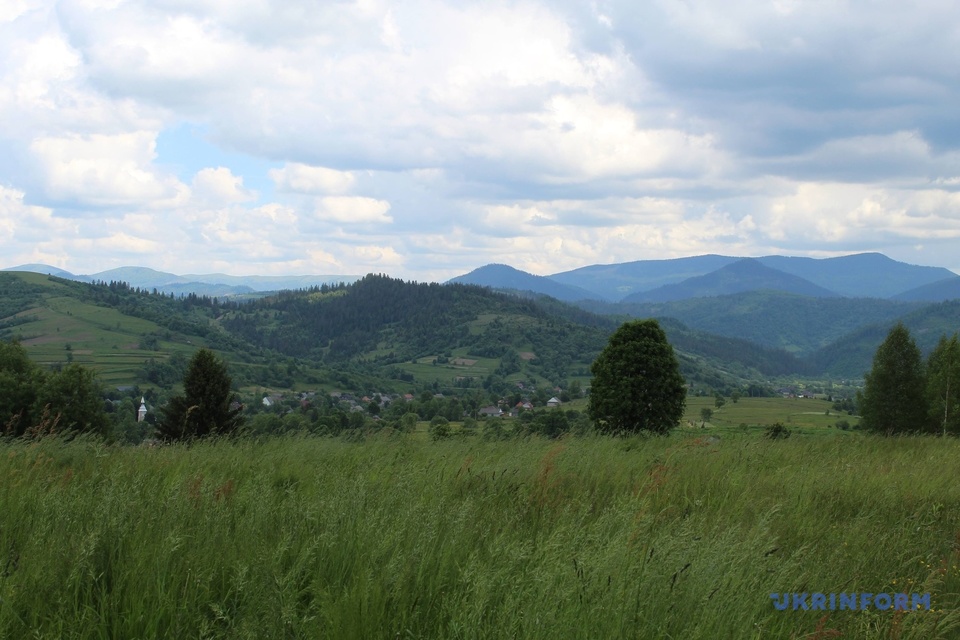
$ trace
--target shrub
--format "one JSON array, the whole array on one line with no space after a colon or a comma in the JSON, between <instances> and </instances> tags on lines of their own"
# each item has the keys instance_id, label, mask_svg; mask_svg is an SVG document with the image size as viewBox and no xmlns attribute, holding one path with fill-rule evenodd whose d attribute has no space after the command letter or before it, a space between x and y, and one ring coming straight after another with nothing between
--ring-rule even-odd
<instances>
[{"instance_id":1,"label":"shrub","mask_svg":"<svg viewBox=\"0 0 960 640\"><path fill-rule=\"evenodd\" d=\"M765 437L773 440L780 439L786 439L790 437L791 432L783 423L778 422L767 426L764 433Z\"/></svg>"},{"instance_id":2,"label":"shrub","mask_svg":"<svg viewBox=\"0 0 960 640\"><path fill-rule=\"evenodd\" d=\"M448 420L441 416L436 416L431 420L428 432L431 439L435 441L447 438L451 435L451 432Z\"/></svg>"}]
</instances>

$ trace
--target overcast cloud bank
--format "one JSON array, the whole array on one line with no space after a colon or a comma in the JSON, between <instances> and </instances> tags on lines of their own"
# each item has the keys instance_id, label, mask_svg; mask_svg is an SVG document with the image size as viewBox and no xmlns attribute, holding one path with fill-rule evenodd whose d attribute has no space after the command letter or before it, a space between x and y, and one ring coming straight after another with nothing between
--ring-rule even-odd
<instances>
[{"instance_id":1,"label":"overcast cloud bank","mask_svg":"<svg viewBox=\"0 0 960 640\"><path fill-rule=\"evenodd\" d=\"M132 263L168 271L278 274L383 272L417 280L443 280L489 262L507 263L531 273L555 273L584 265L703 254L827 256L877 250L899 260L960 270L960 15L954 2L802 2L791 0L686 3L669 0L630 2L336 2L184 0L13 0L0 6L0 245L5 265L42 262L83 274Z\"/></svg>"}]
</instances>

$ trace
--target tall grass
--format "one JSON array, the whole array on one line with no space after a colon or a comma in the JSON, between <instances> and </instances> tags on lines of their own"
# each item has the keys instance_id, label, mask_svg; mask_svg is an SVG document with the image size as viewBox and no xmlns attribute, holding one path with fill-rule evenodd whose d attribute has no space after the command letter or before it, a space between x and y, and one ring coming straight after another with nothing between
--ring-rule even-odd
<instances>
[{"instance_id":1,"label":"tall grass","mask_svg":"<svg viewBox=\"0 0 960 640\"><path fill-rule=\"evenodd\" d=\"M945 638L958 634L960 519L959 442L934 439L802 438L773 442L744 436L715 443L681 434L666 438L483 442L475 438L432 442L386 437L359 442L295 437L262 441L224 441L148 449L108 447L89 439L0 445L0 638L75 638L379 638L826 638L830 637ZM770 593L815 592L931 592L934 611L776 611Z\"/></svg>"}]
</instances>

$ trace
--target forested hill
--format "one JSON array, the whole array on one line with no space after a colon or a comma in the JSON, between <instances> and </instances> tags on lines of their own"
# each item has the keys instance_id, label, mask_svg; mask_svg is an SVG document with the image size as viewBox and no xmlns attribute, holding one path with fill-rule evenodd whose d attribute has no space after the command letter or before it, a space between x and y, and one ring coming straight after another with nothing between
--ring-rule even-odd
<instances>
[{"instance_id":1,"label":"forested hill","mask_svg":"<svg viewBox=\"0 0 960 640\"><path fill-rule=\"evenodd\" d=\"M869 371L877 348L887 335L895 322L891 320L886 322L872 324L861 328L813 354L808 360L814 370L838 376L857 377ZM960 300L953 300L924 306L898 318L910 331L918 346L925 355L932 351L941 336L949 336L955 333L960 325Z\"/></svg>"},{"instance_id":2,"label":"forested hill","mask_svg":"<svg viewBox=\"0 0 960 640\"><path fill-rule=\"evenodd\" d=\"M518 375L525 370L557 383L570 376L586 376L591 363L623 318L603 317L549 298L532 299L496 292L473 285L409 283L373 274L350 285L321 287L299 292L287 292L235 308L219 320L222 328L250 342L291 356L306 357L338 366L357 364L404 365L425 357L439 356L441 361L486 358L496 359L495 374L502 376ZM807 372L807 366L784 351L761 347L738 339L713 336L690 329L675 320L664 320L664 327L681 357L684 375L692 382L721 387L754 376L769 376ZM472 372L459 370L463 377Z\"/></svg>"},{"instance_id":3,"label":"forested hill","mask_svg":"<svg viewBox=\"0 0 960 640\"><path fill-rule=\"evenodd\" d=\"M547 297L537 299L495 292L475 285L414 283L371 274L349 285L325 285L241 303L193 295L178 298L133 288L123 283L78 283L39 274L0 274L0 338L19 338L42 365L73 361L95 367L113 384L174 384L182 373L178 368L198 346L210 346L228 360L240 385L280 388L415 389L547 381L557 386L575 379L587 384L590 365L624 316L601 316ZM780 375L809 373L807 365L782 350L762 347L734 337L721 337L692 329L673 319L661 321L681 360L682 374L696 387L721 388Z\"/></svg>"},{"instance_id":4,"label":"forested hill","mask_svg":"<svg viewBox=\"0 0 960 640\"><path fill-rule=\"evenodd\" d=\"M898 302L873 298L839 298L815 297L772 291L752 291L728 295L655 303L631 304L594 304L590 307L598 313L639 317L667 317L676 318L690 327L707 333L740 338L767 347L784 349L802 358L845 338L864 327L876 324L888 326L898 319L925 306L915 302Z\"/></svg>"},{"instance_id":5,"label":"forested hill","mask_svg":"<svg viewBox=\"0 0 960 640\"><path fill-rule=\"evenodd\" d=\"M369 275L350 285L317 287L298 292L286 292L247 304L226 314L219 322L224 329L253 343L285 354L337 363L357 358L387 364L457 351L470 356L500 358L508 351L526 350L535 354L535 361L545 367L544 376L551 377L566 374L574 362L580 369L600 350L616 323L599 317L591 328L550 314L533 300L497 293L474 285L410 283L380 275Z\"/></svg>"}]
</instances>

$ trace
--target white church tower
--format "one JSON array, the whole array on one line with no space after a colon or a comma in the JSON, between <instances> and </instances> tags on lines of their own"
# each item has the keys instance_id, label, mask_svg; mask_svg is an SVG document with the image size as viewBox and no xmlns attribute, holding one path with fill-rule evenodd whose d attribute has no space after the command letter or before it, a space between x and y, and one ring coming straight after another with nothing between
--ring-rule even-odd
<instances>
[{"instance_id":1,"label":"white church tower","mask_svg":"<svg viewBox=\"0 0 960 640\"><path fill-rule=\"evenodd\" d=\"M147 408L145 404L145 399L142 395L141 404L137 413L137 423L144 421L145 417L147 413Z\"/></svg>"}]
</instances>

